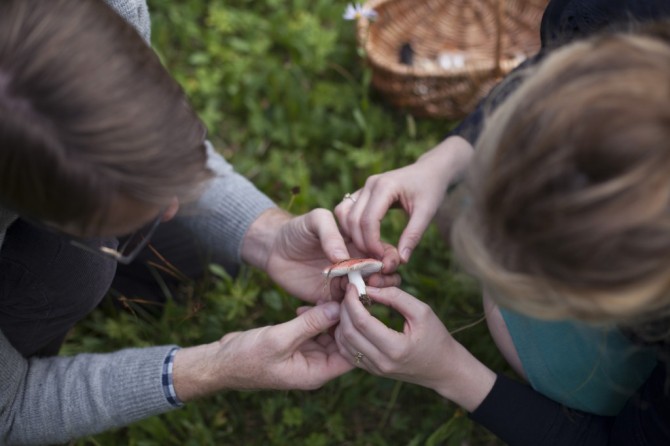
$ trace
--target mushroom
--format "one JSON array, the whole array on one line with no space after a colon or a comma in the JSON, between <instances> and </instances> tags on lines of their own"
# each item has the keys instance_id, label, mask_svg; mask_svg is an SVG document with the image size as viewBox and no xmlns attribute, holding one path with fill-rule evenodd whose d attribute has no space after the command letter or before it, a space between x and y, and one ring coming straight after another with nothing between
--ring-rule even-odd
<instances>
[{"instance_id":1,"label":"mushroom","mask_svg":"<svg viewBox=\"0 0 670 446\"><path fill-rule=\"evenodd\" d=\"M363 277L373 273L381 271L383 265L381 261L369 258L358 258L354 259L350 259L338 262L325 269L323 273L327 278L348 275L349 282L355 285L358 291L359 298L363 304L367 306L371 305L372 301L367 295L366 290L366 286Z\"/></svg>"}]
</instances>

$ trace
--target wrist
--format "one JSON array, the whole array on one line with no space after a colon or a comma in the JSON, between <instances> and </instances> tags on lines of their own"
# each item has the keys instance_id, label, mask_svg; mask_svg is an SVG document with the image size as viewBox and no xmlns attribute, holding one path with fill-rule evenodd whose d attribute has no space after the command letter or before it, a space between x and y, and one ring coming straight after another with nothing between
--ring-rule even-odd
<instances>
[{"instance_id":1,"label":"wrist","mask_svg":"<svg viewBox=\"0 0 670 446\"><path fill-rule=\"evenodd\" d=\"M175 407L181 407L183 404L177 395L174 386L173 374L174 358L180 347L173 347L163 361L163 366L162 377L161 379L165 396L168 402Z\"/></svg>"},{"instance_id":2,"label":"wrist","mask_svg":"<svg viewBox=\"0 0 670 446\"><path fill-rule=\"evenodd\" d=\"M225 388L225 384L217 372L219 368L217 365L217 359L218 343L211 343L192 347L179 349L174 355L172 375L174 390L179 401L184 402L190 401L199 397L205 396Z\"/></svg>"},{"instance_id":3,"label":"wrist","mask_svg":"<svg viewBox=\"0 0 670 446\"><path fill-rule=\"evenodd\" d=\"M450 136L432 149L421 156L416 163L426 163L444 176L445 172L451 183L461 179L469 164L474 152L472 145L466 140L459 136Z\"/></svg>"},{"instance_id":4,"label":"wrist","mask_svg":"<svg viewBox=\"0 0 670 446\"><path fill-rule=\"evenodd\" d=\"M242 242L241 255L242 260L247 263L262 270L266 271L266 264L278 233L278 229L285 223L293 217L290 213L278 208L271 208L262 213L251 225L247 231Z\"/></svg>"},{"instance_id":5,"label":"wrist","mask_svg":"<svg viewBox=\"0 0 670 446\"><path fill-rule=\"evenodd\" d=\"M431 388L445 398L459 405L469 412L473 412L482 402L490 392L497 378L495 373L476 358L464 347L454 340L456 345L448 359L451 369L437 385Z\"/></svg>"}]
</instances>

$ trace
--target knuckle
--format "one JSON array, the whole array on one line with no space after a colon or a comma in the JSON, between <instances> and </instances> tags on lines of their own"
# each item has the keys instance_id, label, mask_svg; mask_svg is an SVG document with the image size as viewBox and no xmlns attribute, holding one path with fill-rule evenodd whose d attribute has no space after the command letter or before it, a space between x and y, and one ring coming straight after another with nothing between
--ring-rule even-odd
<instances>
[{"instance_id":1,"label":"knuckle","mask_svg":"<svg viewBox=\"0 0 670 446\"><path fill-rule=\"evenodd\" d=\"M321 331L323 324L322 324L318 315L313 312L310 312L305 315L304 322L307 331L312 333L316 333Z\"/></svg>"},{"instance_id":2,"label":"knuckle","mask_svg":"<svg viewBox=\"0 0 670 446\"><path fill-rule=\"evenodd\" d=\"M427 304L423 302L420 302L418 306L417 315L422 319L424 319L432 316L433 312L431 307Z\"/></svg>"},{"instance_id":3,"label":"knuckle","mask_svg":"<svg viewBox=\"0 0 670 446\"><path fill-rule=\"evenodd\" d=\"M394 364L403 360L404 354L402 351L396 350L392 350L394 351L389 352L388 356L389 358L392 362Z\"/></svg>"},{"instance_id":4,"label":"knuckle","mask_svg":"<svg viewBox=\"0 0 670 446\"><path fill-rule=\"evenodd\" d=\"M411 353L411 348L407 345L402 345L398 346L389 351L387 356L391 360L394 365L398 364L402 364L406 362L408 357Z\"/></svg>"},{"instance_id":5,"label":"knuckle","mask_svg":"<svg viewBox=\"0 0 670 446\"><path fill-rule=\"evenodd\" d=\"M420 240L421 240L422 236L421 232L416 230L411 230L411 229L406 231L403 235L404 239L408 242L414 245L417 245Z\"/></svg>"},{"instance_id":6,"label":"knuckle","mask_svg":"<svg viewBox=\"0 0 670 446\"><path fill-rule=\"evenodd\" d=\"M379 224L379 222L374 216L367 214L366 214L361 217L361 225L364 229L369 230L373 230L377 228Z\"/></svg>"},{"instance_id":7,"label":"knuckle","mask_svg":"<svg viewBox=\"0 0 670 446\"><path fill-rule=\"evenodd\" d=\"M375 174L368 177L365 182L365 188L370 188L374 187L377 182L382 178L383 178L381 174Z\"/></svg>"},{"instance_id":8,"label":"knuckle","mask_svg":"<svg viewBox=\"0 0 670 446\"><path fill-rule=\"evenodd\" d=\"M345 218L346 222L346 224L350 227L355 227L357 224L358 223L357 216L352 213L348 213Z\"/></svg>"},{"instance_id":9,"label":"knuckle","mask_svg":"<svg viewBox=\"0 0 670 446\"><path fill-rule=\"evenodd\" d=\"M312 212L315 218L319 220L324 219L328 219L332 218L333 213L329 210L324 208L317 208L312 210Z\"/></svg>"},{"instance_id":10,"label":"knuckle","mask_svg":"<svg viewBox=\"0 0 670 446\"><path fill-rule=\"evenodd\" d=\"M354 326L358 331L363 332L364 332L367 327L367 320L366 315L365 315L356 314L351 316L352 322Z\"/></svg>"},{"instance_id":11,"label":"knuckle","mask_svg":"<svg viewBox=\"0 0 670 446\"><path fill-rule=\"evenodd\" d=\"M393 185L393 181L388 178L390 177L386 176L381 176L381 175L377 178L376 182L376 186L384 190Z\"/></svg>"},{"instance_id":12,"label":"knuckle","mask_svg":"<svg viewBox=\"0 0 670 446\"><path fill-rule=\"evenodd\" d=\"M377 365L377 367L381 373L383 375L387 375L392 374L395 370L394 362L385 360L381 360Z\"/></svg>"},{"instance_id":13,"label":"knuckle","mask_svg":"<svg viewBox=\"0 0 670 446\"><path fill-rule=\"evenodd\" d=\"M355 330L352 326L346 325L348 326L344 326L340 325L339 330L340 328L341 337L344 341L349 342L351 341L355 334Z\"/></svg>"}]
</instances>

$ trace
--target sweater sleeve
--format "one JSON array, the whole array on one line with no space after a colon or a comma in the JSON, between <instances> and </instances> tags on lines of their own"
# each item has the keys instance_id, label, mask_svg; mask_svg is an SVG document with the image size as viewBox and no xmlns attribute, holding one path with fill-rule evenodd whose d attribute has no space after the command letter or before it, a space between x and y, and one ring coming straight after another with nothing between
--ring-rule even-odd
<instances>
[{"instance_id":1,"label":"sweater sleeve","mask_svg":"<svg viewBox=\"0 0 670 446\"><path fill-rule=\"evenodd\" d=\"M233 167L207 142L209 161L208 165L215 173L214 179L209 183L207 188L197 201L186 206L179 214L176 221L187 229L197 238L199 245L207 248L215 259L229 269L240 263L241 246L245 235L251 224L265 211L276 206L271 200L242 175L234 171Z\"/></svg>"},{"instance_id":2,"label":"sweater sleeve","mask_svg":"<svg viewBox=\"0 0 670 446\"><path fill-rule=\"evenodd\" d=\"M487 428L511 446L551 445L592 446L602 445L617 446L650 446L670 444L670 396L664 386L666 375L666 368L659 364L638 393L616 417L599 416L566 408L558 403L545 397L526 385L499 375L492 390L482 403L469 417Z\"/></svg>"},{"instance_id":3,"label":"sweater sleeve","mask_svg":"<svg viewBox=\"0 0 670 446\"><path fill-rule=\"evenodd\" d=\"M64 443L75 438L126 425L144 418L168 411L174 408L166 399L161 379L164 360L174 346L166 346L124 350L108 354L83 354L75 356L25 359L15 350L0 331L0 444L45 444Z\"/></svg>"},{"instance_id":4,"label":"sweater sleeve","mask_svg":"<svg viewBox=\"0 0 670 446\"><path fill-rule=\"evenodd\" d=\"M150 17L146 0L104 0L110 6L122 17L135 28L148 44L150 42L151 28Z\"/></svg>"}]
</instances>

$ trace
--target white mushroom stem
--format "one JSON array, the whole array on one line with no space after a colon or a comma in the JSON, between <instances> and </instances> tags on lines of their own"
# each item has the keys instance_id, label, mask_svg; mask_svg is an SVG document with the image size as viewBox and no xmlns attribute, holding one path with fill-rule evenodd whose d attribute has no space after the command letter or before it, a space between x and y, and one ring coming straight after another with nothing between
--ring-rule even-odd
<instances>
[{"instance_id":1,"label":"white mushroom stem","mask_svg":"<svg viewBox=\"0 0 670 446\"><path fill-rule=\"evenodd\" d=\"M359 296L367 295L366 290L366 285L363 279L362 275L360 271L349 271L348 276L349 282L356 286Z\"/></svg>"},{"instance_id":2,"label":"white mushroom stem","mask_svg":"<svg viewBox=\"0 0 670 446\"><path fill-rule=\"evenodd\" d=\"M382 270L383 265L381 261L374 259L348 259L336 263L325 269L322 273L328 278L333 277L347 275L349 280L357 289L360 300L366 305L370 305L371 301L367 295L366 290L366 285L362 277Z\"/></svg>"}]
</instances>

